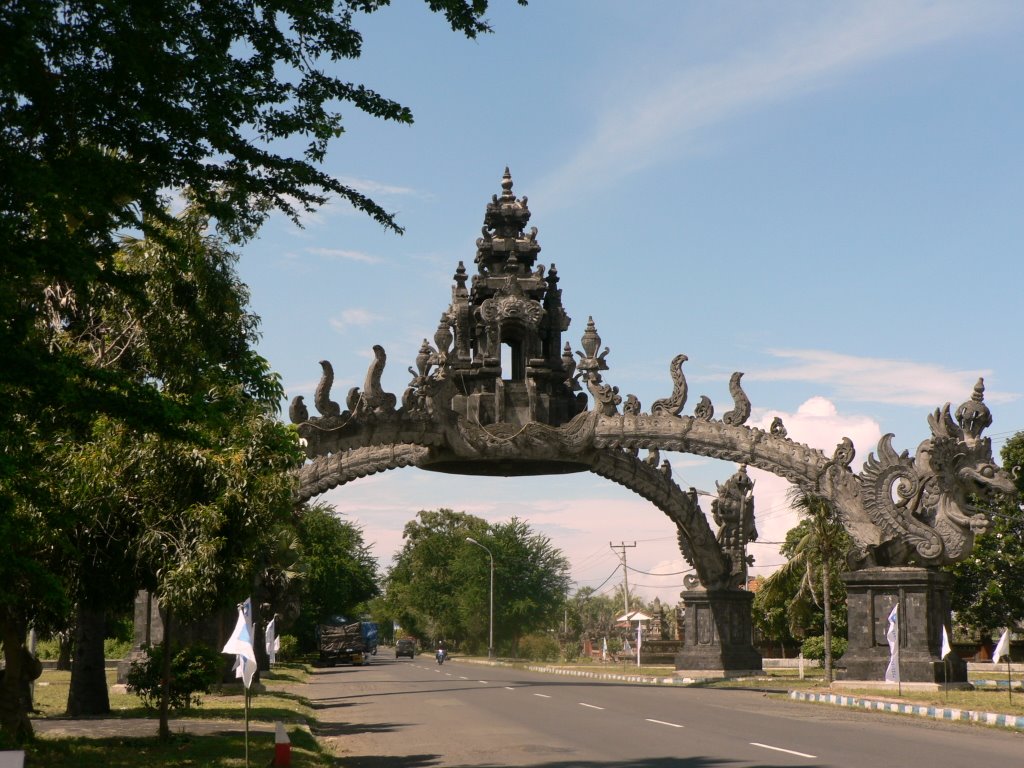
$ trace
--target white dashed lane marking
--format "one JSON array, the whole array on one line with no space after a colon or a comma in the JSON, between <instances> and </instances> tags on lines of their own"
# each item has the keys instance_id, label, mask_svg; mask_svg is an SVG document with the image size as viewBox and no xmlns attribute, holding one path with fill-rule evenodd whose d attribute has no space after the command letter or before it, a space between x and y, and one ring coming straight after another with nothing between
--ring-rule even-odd
<instances>
[{"instance_id":1,"label":"white dashed lane marking","mask_svg":"<svg viewBox=\"0 0 1024 768\"><path fill-rule=\"evenodd\" d=\"M776 751L792 755L812 759L816 759L816 756L809 754L761 743L751 742L750 745L774 751Z\"/></svg>"},{"instance_id":2,"label":"white dashed lane marking","mask_svg":"<svg viewBox=\"0 0 1024 768\"><path fill-rule=\"evenodd\" d=\"M587 703L581 702L579 702L579 705L584 707L593 709L598 710L604 710L604 708L599 706L593 705Z\"/></svg>"},{"instance_id":3,"label":"white dashed lane marking","mask_svg":"<svg viewBox=\"0 0 1024 768\"><path fill-rule=\"evenodd\" d=\"M551 696L545 694L537 693L532 694L537 697L546 698L551 698Z\"/></svg>"},{"instance_id":4,"label":"white dashed lane marking","mask_svg":"<svg viewBox=\"0 0 1024 768\"><path fill-rule=\"evenodd\" d=\"M652 723L677 728L684 728L685 726L678 724L665 721L658 720L656 719L646 718L646 721Z\"/></svg>"}]
</instances>

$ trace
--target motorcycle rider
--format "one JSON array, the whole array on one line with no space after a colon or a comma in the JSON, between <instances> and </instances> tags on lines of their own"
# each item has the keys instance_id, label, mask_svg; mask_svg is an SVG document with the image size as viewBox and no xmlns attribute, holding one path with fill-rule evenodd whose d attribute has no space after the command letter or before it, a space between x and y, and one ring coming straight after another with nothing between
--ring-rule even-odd
<instances>
[{"instance_id":1,"label":"motorcycle rider","mask_svg":"<svg viewBox=\"0 0 1024 768\"><path fill-rule=\"evenodd\" d=\"M438 664L442 664L447 658L447 654L446 645L443 640L439 640L437 649L436 653L436 657Z\"/></svg>"}]
</instances>

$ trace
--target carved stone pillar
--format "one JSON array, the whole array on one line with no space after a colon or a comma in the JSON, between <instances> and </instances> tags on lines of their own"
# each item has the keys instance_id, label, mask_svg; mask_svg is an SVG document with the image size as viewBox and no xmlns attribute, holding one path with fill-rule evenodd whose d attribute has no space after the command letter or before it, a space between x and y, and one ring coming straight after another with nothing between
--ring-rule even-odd
<instances>
[{"instance_id":1,"label":"carved stone pillar","mask_svg":"<svg viewBox=\"0 0 1024 768\"><path fill-rule=\"evenodd\" d=\"M726 677L762 672L762 657L752 644L751 607L754 595L750 592L739 590L721 590L709 591L701 589L682 592L684 611L683 622L683 648L675 657L676 677Z\"/></svg>"},{"instance_id":2,"label":"carved stone pillar","mask_svg":"<svg viewBox=\"0 0 1024 768\"><path fill-rule=\"evenodd\" d=\"M899 630L900 676L902 682L942 683L947 682L967 682L967 664L953 653L944 663L941 657L942 628L950 626L950 591L952 578L950 574L932 569L915 567L875 567L856 571L842 575L847 588L849 639L848 650L838 663L846 669L840 671L840 680L883 681L890 658L890 651L887 639L888 617L894 605L899 602Z\"/></svg>"}]
</instances>

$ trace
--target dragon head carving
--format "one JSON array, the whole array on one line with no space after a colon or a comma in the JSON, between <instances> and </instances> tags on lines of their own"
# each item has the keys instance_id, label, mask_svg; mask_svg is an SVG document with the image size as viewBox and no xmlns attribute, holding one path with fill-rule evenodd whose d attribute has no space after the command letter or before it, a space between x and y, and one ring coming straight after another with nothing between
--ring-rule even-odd
<instances>
[{"instance_id":1,"label":"dragon head carving","mask_svg":"<svg viewBox=\"0 0 1024 768\"><path fill-rule=\"evenodd\" d=\"M878 444L878 457L870 455L859 478L861 499L870 518L882 530L882 545L860 554L861 565L911 565L936 566L950 564L965 558L972 551L975 535L985 532L990 524L990 517L973 503L1016 491L1012 479L993 460L990 439L980 434L991 423L991 415L983 402L984 382L979 379L971 399L959 407L954 421L948 403L928 417L932 435L920 444L914 458L896 452L891 445L892 434L884 435Z\"/></svg>"}]
</instances>

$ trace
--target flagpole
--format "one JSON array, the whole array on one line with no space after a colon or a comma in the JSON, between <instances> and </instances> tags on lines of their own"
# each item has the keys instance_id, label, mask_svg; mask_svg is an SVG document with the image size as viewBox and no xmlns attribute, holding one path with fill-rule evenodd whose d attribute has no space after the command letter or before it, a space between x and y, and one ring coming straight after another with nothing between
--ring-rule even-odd
<instances>
[{"instance_id":1,"label":"flagpole","mask_svg":"<svg viewBox=\"0 0 1024 768\"><path fill-rule=\"evenodd\" d=\"M1009 701L1012 702L1012 678L1011 673L1010 658L1008 653L1006 657L1007 671L1008 689L1008 693Z\"/></svg>"},{"instance_id":2,"label":"flagpole","mask_svg":"<svg viewBox=\"0 0 1024 768\"><path fill-rule=\"evenodd\" d=\"M944 671L944 698L948 701L948 689L949 665L947 659L943 657Z\"/></svg>"},{"instance_id":3,"label":"flagpole","mask_svg":"<svg viewBox=\"0 0 1024 768\"><path fill-rule=\"evenodd\" d=\"M249 699L250 693L248 688L244 686L244 711L245 733L245 768L249 768Z\"/></svg>"}]
</instances>

